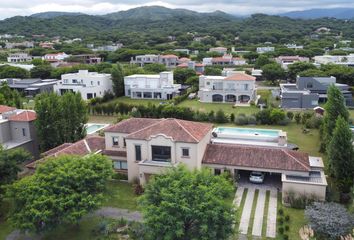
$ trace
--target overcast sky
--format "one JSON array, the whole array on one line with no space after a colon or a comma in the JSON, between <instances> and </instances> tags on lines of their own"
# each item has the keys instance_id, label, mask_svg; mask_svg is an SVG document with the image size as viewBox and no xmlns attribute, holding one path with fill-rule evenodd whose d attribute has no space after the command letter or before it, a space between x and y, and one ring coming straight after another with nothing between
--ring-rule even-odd
<instances>
[{"instance_id":1,"label":"overcast sky","mask_svg":"<svg viewBox=\"0 0 354 240\"><path fill-rule=\"evenodd\" d=\"M34 13L52 11L81 12L91 14L102 14L119 11L141 6L159 5L171 8L184 8L201 12L209 12L219 10L238 15L246 15L254 13L264 13L271 14L297 10L312 9L310 8L354 7L354 0L163 0L159 1L139 0L0 0L0 19L2 19L18 15L30 15Z\"/></svg>"}]
</instances>

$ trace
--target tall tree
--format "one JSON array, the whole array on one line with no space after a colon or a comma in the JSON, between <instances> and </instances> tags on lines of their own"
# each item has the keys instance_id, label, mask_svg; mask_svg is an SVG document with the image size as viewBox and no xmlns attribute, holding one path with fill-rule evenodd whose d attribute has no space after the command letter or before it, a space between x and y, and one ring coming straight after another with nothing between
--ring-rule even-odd
<instances>
[{"instance_id":1,"label":"tall tree","mask_svg":"<svg viewBox=\"0 0 354 240\"><path fill-rule=\"evenodd\" d=\"M330 163L330 169L337 181L341 192L345 193L349 193L352 186L353 186L354 172L354 153L352 144L353 136L348 123L342 116L339 116L336 122L336 125L332 135L332 137L327 147L328 158Z\"/></svg>"},{"instance_id":2,"label":"tall tree","mask_svg":"<svg viewBox=\"0 0 354 240\"><path fill-rule=\"evenodd\" d=\"M76 224L84 215L98 207L102 198L101 194L105 188L105 184L112 174L112 162L107 158L101 155L92 155L87 157L71 156L64 156L49 159L44 163L39 165L34 175L23 178L9 187L7 191L7 196L14 202L14 207L10 215L10 222L17 228L24 231L36 232L38 233L53 229L62 224Z\"/></svg>"},{"instance_id":3,"label":"tall tree","mask_svg":"<svg viewBox=\"0 0 354 240\"><path fill-rule=\"evenodd\" d=\"M155 176L146 187L145 192L141 199L141 203L144 219L153 239L172 239L176 240L197 239L227 239L232 233L232 226L234 218L234 210L230 204L225 203L224 199L232 194L232 184L223 176L213 176L209 170L205 169L198 171L188 171L184 166L180 166L162 175Z\"/></svg>"},{"instance_id":4,"label":"tall tree","mask_svg":"<svg viewBox=\"0 0 354 240\"><path fill-rule=\"evenodd\" d=\"M113 91L114 93L117 97L124 96L124 75L123 70L120 64L118 63L112 67L111 75L112 77L113 87Z\"/></svg>"},{"instance_id":5,"label":"tall tree","mask_svg":"<svg viewBox=\"0 0 354 240\"><path fill-rule=\"evenodd\" d=\"M47 64L41 64L36 66L30 70L30 74L32 78L37 78L46 79L51 77L51 72L53 69L51 65Z\"/></svg>"},{"instance_id":6,"label":"tall tree","mask_svg":"<svg viewBox=\"0 0 354 240\"><path fill-rule=\"evenodd\" d=\"M269 63L271 64L267 64L262 67L263 75L265 79L272 81L273 85L274 84L276 80L282 79L285 78L286 74L284 70L279 64L275 63Z\"/></svg>"},{"instance_id":7,"label":"tall tree","mask_svg":"<svg viewBox=\"0 0 354 240\"><path fill-rule=\"evenodd\" d=\"M73 142L83 138L86 134L85 128L88 118L88 108L86 103L81 98L80 93L75 93L67 92L61 97L53 93L47 94L42 94L37 96L35 102L35 110L37 114L36 127L38 136L40 140L41 150L47 150L53 148L65 142Z\"/></svg>"},{"instance_id":8,"label":"tall tree","mask_svg":"<svg viewBox=\"0 0 354 240\"><path fill-rule=\"evenodd\" d=\"M312 69L317 69L316 66L311 63L301 62L297 62L288 66L288 77L292 80L296 80L297 75L301 72L303 72Z\"/></svg>"},{"instance_id":9,"label":"tall tree","mask_svg":"<svg viewBox=\"0 0 354 240\"><path fill-rule=\"evenodd\" d=\"M342 93L341 92L335 85L330 85L327 91L327 102L325 105L325 112L322 130L323 135L322 140L322 149L326 150L326 148L330 141L335 127L337 118L341 116L342 117L347 121L348 121L349 117L349 113L345 105L345 100Z\"/></svg>"}]
</instances>

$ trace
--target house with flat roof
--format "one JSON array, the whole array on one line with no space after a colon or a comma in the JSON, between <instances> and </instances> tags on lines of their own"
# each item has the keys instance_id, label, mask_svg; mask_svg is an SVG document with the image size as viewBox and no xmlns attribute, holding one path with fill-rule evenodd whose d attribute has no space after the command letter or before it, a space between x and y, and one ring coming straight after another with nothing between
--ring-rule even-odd
<instances>
[{"instance_id":1,"label":"house with flat roof","mask_svg":"<svg viewBox=\"0 0 354 240\"><path fill-rule=\"evenodd\" d=\"M39 144L36 133L34 122L36 119L36 113L30 110L16 109L16 108L3 105L0 105L0 144L6 149L23 148L31 153L36 160L39 156Z\"/></svg>"},{"instance_id":2,"label":"house with flat roof","mask_svg":"<svg viewBox=\"0 0 354 240\"><path fill-rule=\"evenodd\" d=\"M210 47L209 52L215 52L221 54L222 54L222 55L227 53L228 49L224 47L213 47L215 48L211 48Z\"/></svg>"},{"instance_id":3,"label":"house with flat roof","mask_svg":"<svg viewBox=\"0 0 354 240\"><path fill-rule=\"evenodd\" d=\"M233 55L231 54L225 54L221 57L205 58L203 59L203 63L206 65L223 65L221 66L227 65L233 65L235 66L244 65L246 64L246 60L242 58L237 57L233 57Z\"/></svg>"},{"instance_id":4,"label":"house with flat roof","mask_svg":"<svg viewBox=\"0 0 354 240\"><path fill-rule=\"evenodd\" d=\"M142 74L138 74L124 77L125 95L126 96L136 99L161 99L168 100L180 94L181 84L174 84L173 72L162 72L157 75Z\"/></svg>"},{"instance_id":5,"label":"house with flat roof","mask_svg":"<svg viewBox=\"0 0 354 240\"><path fill-rule=\"evenodd\" d=\"M9 55L7 58L7 62L11 63L28 62L32 61L32 56L27 53L19 52L18 53L14 53L10 54Z\"/></svg>"},{"instance_id":6,"label":"house with flat roof","mask_svg":"<svg viewBox=\"0 0 354 240\"><path fill-rule=\"evenodd\" d=\"M256 52L257 50L257 53L261 54L269 52L273 52L275 51L275 47L271 47L267 46L265 47L257 47Z\"/></svg>"},{"instance_id":7,"label":"house with flat roof","mask_svg":"<svg viewBox=\"0 0 354 240\"><path fill-rule=\"evenodd\" d=\"M11 89L14 89L22 93L26 96L34 97L38 94L42 93L46 93L53 92L54 90L54 85L60 80L54 79L43 79L45 80L39 79L17 79L7 78L9 79L4 79L0 80L0 81L5 82L6 82Z\"/></svg>"},{"instance_id":8,"label":"house with flat roof","mask_svg":"<svg viewBox=\"0 0 354 240\"><path fill-rule=\"evenodd\" d=\"M84 156L88 154L103 154L112 159L113 167L116 172L126 174L130 183L137 180L142 184L146 184L153 175L160 174L171 168L181 164L192 170L208 166L215 175L228 171L236 180L239 175L253 171L260 171L275 179L280 186L284 199L291 192L300 195L316 196L320 200L325 200L326 188L327 184L323 169L323 163L321 157L313 157L305 153L291 150L285 147L274 147L266 145L257 145L228 142L226 141L212 142L213 124L174 119L130 118L105 128L104 137L90 136L75 143L69 143L61 145L45 153L43 159L27 165L28 168L34 168L48 157L66 154L72 154Z\"/></svg>"},{"instance_id":9,"label":"house with flat roof","mask_svg":"<svg viewBox=\"0 0 354 240\"><path fill-rule=\"evenodd\" d=\"M54 86L54 90L57 94L62 95L68 91L76 92L80 92L83 99L86 100L97 97L103 97L106 92L112 92L113 82L112 84L111 74L107 74L94 72L90 72L87 70L80 70L76 73L72 73L66 74L61 75L61 80L57 82Z\"/></svg>"},{"instance_id":10,"label":"house with flat roof","mask_svg":"<svg viewBox=\"0 0 354 240\"><path fill-rule=\"evenodd\" d=\"M50 62L58 62L63 61L71 55L69 55L63 52L59 53L55 53L45 54L42 58L42 60Z\"/></svg>"},{"instance_id":11,"label":"house with flat roof","mask_svg":"<svg viewBox=\"0 0 354 240\"><path fill-rule=\"evenodd\" d=\"M350 54L348 55L331 55L315 56L314 58L315 64L321 65L322 64L332 64L348 66L354 66L354 54Z\"/></svg>"},{"instance_id":12,"label":"house with flat roof","mask_svg":"<svg viewBox=\"0 0 354 240\"><path fill-rule=\"evenodd\" d=\"M198 96L201 102L208 102L231 103L248 103L256 98L256 86L255 84L256 78L247 74L243 73L237 73L226 76L205 76L203 75L199 77L199 87Z\"/></svg>"},{"instance_id":13,"label":"house with flat roof","mask_svg":"<svg viewBox=\"0 0 354 240\"><path fill-rule=\"evenodd\" d=\"M280 56L276 58L275 57L276 62L281 65L282 68L286 70L287 68L288 70L288 66L297 62L309 62L310 59L308 57L292 56Z\"/></svg>"},{"instance_id":14,"label":"house with flat roof","mask_svg":"<svg viewBox=\"0 0 354 240\"><path fill-rule=\"evenodd\" d=\"M327 102L327 90L330 85L333 84L340 89L344 96L346 105L350 106L353 105L352 94L347 84L342 84L336 83L336 77L297 77L297 81L296 84L280 84L281 93L280 95L282 108L307 109L312 109L322 103Z\"/></svg>"}]
</instances>

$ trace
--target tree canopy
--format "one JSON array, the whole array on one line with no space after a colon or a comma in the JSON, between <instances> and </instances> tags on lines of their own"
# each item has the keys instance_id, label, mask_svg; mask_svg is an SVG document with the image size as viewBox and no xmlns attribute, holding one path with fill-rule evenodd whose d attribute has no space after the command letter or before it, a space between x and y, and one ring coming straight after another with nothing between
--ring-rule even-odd
<instances>
[{"instance_id":1,"label":"tree canopy","mask_svg":"<svg viewBox=\"0 0 354 240\"><path fill-rule=\"evenodd\" d=\"M7 190L7 195L14 203L14 207L9 215L11 223L19 230L41 233L53 229L63 224L76 224L84 215L98 207L102 198L101 194L105 188L105 184L112 174L112 164L109 159L101 155L92 155L87 157L71 156L63 156L47 159L45 163L39 165L35 173L31 176L26 177L12 184Z\"/></svg>"},{"instance_id":2,"label":"tree canopy","mask_svg":"<svg viewBox=\"0 0 354 240\"><path fill-rule=\"evenodd\" d=\"M154 176L147 185L140 202L142 208L144 220L150 232L152 239L176 239L174 240L195 239L228 239L232 231L232 226L234 219L234 210L230 204L225 203L225 198L229 197L232 193L232 184L223 176L213 176L209 169L189 171L184 166L180 166L171 170L164 174Z\"/></svg>"}]
</instances>

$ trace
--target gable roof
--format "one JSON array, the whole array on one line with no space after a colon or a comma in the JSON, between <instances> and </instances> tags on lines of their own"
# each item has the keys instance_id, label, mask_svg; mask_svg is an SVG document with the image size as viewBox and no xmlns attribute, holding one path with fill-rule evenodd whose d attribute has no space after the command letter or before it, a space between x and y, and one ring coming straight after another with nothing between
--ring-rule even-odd
<instances>
[{"instance_id":1,"label":"gable roof","mask_svg":"<svg viewBox=\"0 0 354 240\"><path fill-rule=\"evenodd\" d=\"M15 110L16 108L4 105L0 105L0 114L11 111Z\"/></svg>"},{"instance_id":2,"label":"gable roof","mask_svg":"<svg viewBox=\"0 0 354 240\"><path fill-rule=\"evenodd\" d=\"M217 144L208 144L203 158L202 163L207 164L216 164L234 166L280 170L293 171L310 171L309 154L295 151L276 148L269 148L239 145Z\"/></svg>"},{"instance_id":3,"label":"gable roof","mask_svg":"<svg viewBox=\"0 0 354 240\"><path fill-rule=\"evenodd\" d=\"M36 120L36 113L33 111L25 110L18 114L10 116L8 119L11 121L13 121L28 122Z\"/></svg>"},{"instance_id":4,"label":"gable roof","mask_svg":"<svg viewBox=\"0 0 354 240\"><path fill-rule=\"evenodd\" d=\"M131 119L126 119L114 125L105 128L104 132L113 132L124 133L129 134L140 130L158 122L162 120L160 119L146 118L129 118Z\"/></svg>"},{"instance_id":5,"label":"gable roof","mask_svg":"<svg viewBox=\"0 0 354 240\"><path fill-rule=\"evenodd\" d=\"M44 153L44 158L38 160L30 163L25 166L28 168L32 168L32 169L36 168L37 164L40 163L45 162L45 160L49 157L56 157L62 155L77 155L84 156L93 153L101 152L105 147L105 141L104 137L94 136L90 136L85 138L74 143L65 143Z\"/></svg>"},{"instance_id":6,"label":"gable roof","mask_svg":"<svg viewBox=\"0 0 354 240\"><path fill-rule=\"evenodd\" d=\"M195 122L177 119L168 118L170 119L164 119L151 125L136 132L132 133L125 138L128 139L141 139L146 140L153 136L160 134L170 137L175 141L180 142L184 142L197 143L203 139L206 135L206 134L212 130L213 126L212 124Z\"/></svg>"},{"instance_id":7,"label":"gable roof","mask_svg":"<svg viewBox=\"0 0 354 240\"><path fill-rule=\"evenodd\" d=\"M243 73L237 73L235 74L234 74L225 78L224 80L241 81L255 81L256 79L257 78L250 75Z\"/></svg>"}]
</instances>

